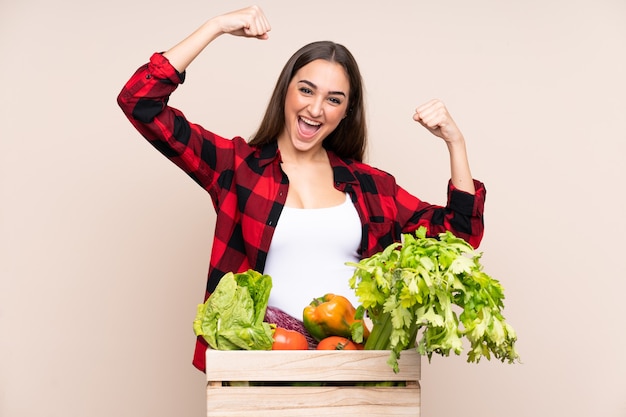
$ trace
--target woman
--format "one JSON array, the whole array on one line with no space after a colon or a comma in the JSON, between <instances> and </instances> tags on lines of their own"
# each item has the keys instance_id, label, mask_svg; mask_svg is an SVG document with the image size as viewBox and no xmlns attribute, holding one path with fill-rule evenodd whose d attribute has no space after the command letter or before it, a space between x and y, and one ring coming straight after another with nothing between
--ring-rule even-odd
<instances>
[{"instance_id":1,"label":"woman","mask_svg":"<svg viewBox=\"0 0 626 417\"><path fill-rule=\"evenodd\" d=\"M281 73L264 118L255 136L248 142L241 138L225 139L187 120L182 112L167 105L170 94L183 82L186 68L211 41L224 34L268 40L269 22L259 7L253 6L210 19L183 41L163 53L157 53L132 76L118 96L118 102L130 121L149 142L186 172L212 196L217 216L205 297L211 293L225 273L253 269L272 276L273 282L270 304L300 319L302 310L314 297L333 292L353 298L347 283L351 273L344 263L370 256L423 224L433 236L448 229L477 247L482 237L485 187L471 176L462 134L441 102L433 100L417 108L413 118L446 142L450 154L451 176L448 186L448 204L444 207L425 203L398 186L393 177L362 162L366 144L366 128L361 77L356 61L345 47L331 42L317 42L304 46L291 57ZM205 341L199 337L193 364L204 371Z\"/></svg>"}]
</instances>

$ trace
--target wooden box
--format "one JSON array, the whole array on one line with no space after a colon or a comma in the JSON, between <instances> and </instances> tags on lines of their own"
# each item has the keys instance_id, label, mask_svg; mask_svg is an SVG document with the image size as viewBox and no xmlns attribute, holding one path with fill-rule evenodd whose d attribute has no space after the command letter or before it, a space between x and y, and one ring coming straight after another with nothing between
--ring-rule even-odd
<instances>
[{"instance_id":1,"label":"wooden box","mask_svg":"<svg viewBox=\"0 0 626 417\"><path fill-rule=\"evenodd\" d=\"M390 351L333 351L329 350L273 351L222 351L209 349L206 354L207 364L207 417L264 417L298 417L328 415L380 417L420 416L420 402L421 396L419 380L421 367L420 356L414 349L402 352L399 364L400 373L395 374L387 362ZM393 386L368 386L361 383L396 381L401 383ZM290 385L295 382L319 382L324 382L320 386ZM249 381L251 386L239 386L241 381Z\"/></svg>"}]
</instances>

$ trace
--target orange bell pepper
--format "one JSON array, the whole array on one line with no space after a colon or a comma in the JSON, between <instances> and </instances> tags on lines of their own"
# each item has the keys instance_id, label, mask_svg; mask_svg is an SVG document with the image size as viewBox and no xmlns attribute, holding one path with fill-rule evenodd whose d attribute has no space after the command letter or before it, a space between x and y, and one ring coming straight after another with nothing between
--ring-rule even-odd
<instances>
[{"instance_id":1,"label":"orange bell pepper","mask_svg":"<svg viewBox=\"0 0 626 417\"><path fill-rule=\"evenodd\" d=\"M341 336L347 338L351 338L352 332L352 326L363 321L355 319L356 309L346 297L329 293L322 297L316 298L303 310L303 323L308 332L318 341L330 336ZM363 338L366 339L369 334L368 326L363 325L364 333Z\"/></svg>"}]
</instances>

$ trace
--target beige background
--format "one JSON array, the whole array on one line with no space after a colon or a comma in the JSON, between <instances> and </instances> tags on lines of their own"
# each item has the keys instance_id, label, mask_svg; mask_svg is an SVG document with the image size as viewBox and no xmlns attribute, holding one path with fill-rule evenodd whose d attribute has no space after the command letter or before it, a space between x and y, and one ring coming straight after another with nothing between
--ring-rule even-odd
<instances>
[{"instance_id":1,"label":"beige background","mask_svg":"<svg viewBox=\"0 0 626 417\"><path fill-rule=\"evenodd\" d=\"M487 184L486 233L481 249L486 271L505 285L507 297L505 315L518 332L523 364L513 366L496 362L465 364L465 357L435 358L423 371L423 417L626 416L624 308L626 208L624 186L626 87L626 3L622 0L539 1L509 2L478 0L372 2L324 0L313 2L267 0L261 3L274 27L269 42L222 37L189 68L187 81L171 100L191 118L225 136L250 135L258 122L281 66L295 49L312 40L331 39L348 45L360 62L367 86L371 134L370 163L394 173L402 185L429 202L443 203L448 172L446 147L411 120L413 108L432 97L443 99L466 135L474 175ZM205 413L203 376L190 365L194 341L191 324L203 293L214 218L209 196L141 139L117 108L115 98L122 85L153 51L166 49L211 16L248 4L243 2L115 0L95 3L73 0L2 0L0 7L1 100L0 109L0 417L201 416Z\"/></svg>"}]
</instances>

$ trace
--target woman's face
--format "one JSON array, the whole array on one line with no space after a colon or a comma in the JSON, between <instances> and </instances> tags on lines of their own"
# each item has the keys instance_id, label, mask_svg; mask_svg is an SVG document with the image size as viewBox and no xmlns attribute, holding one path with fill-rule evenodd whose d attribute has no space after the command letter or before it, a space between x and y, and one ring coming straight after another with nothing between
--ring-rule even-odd
<instances>
[{"instance_id":1,"label":"woman's face","mask_svg":"<svg viewBox=\"0 0 626 417\"><path fill-rule=\"evenodd\" d=\"M323 140L335 129L347 113L350 90L349 80L344 69L340 64L319 59L317 59L302 67L294 76L289 84L285 99L285 126L283 132L277 141L282 150L285 146L291 147L298 152L316 152L321 149Z\"/></svg>"}]
</instances>

